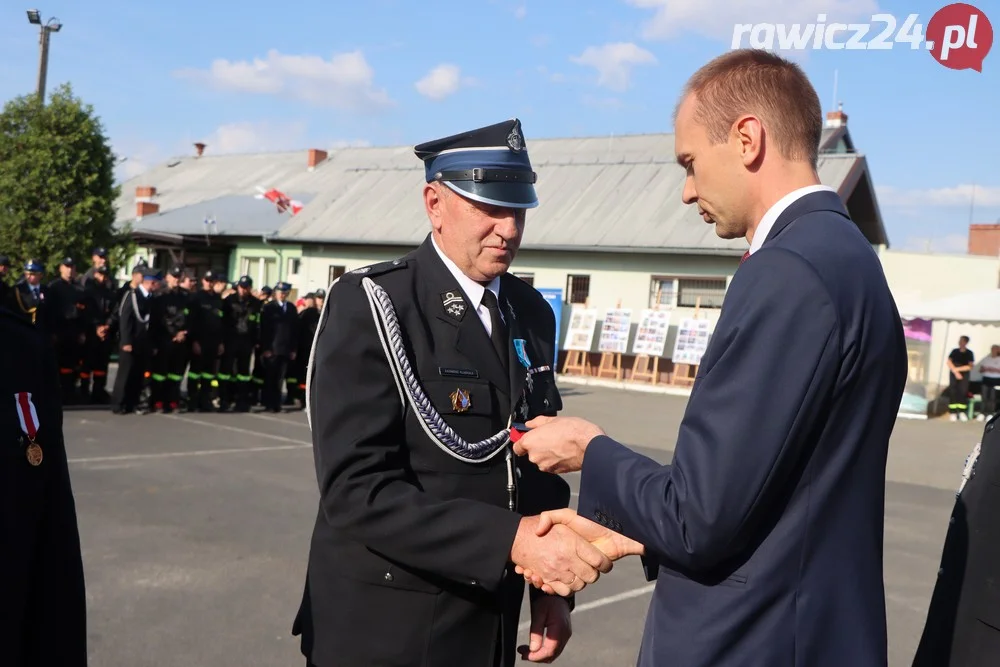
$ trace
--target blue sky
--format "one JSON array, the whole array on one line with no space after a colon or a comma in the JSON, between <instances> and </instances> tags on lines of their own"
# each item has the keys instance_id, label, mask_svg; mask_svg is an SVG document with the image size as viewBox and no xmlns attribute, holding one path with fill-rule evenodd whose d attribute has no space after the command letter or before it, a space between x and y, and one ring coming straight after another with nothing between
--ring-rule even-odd
<instances>
[{"instance_id":1,"label":"blue sky","mask_svg":"<svg viewBox=\"0 0 1000 667\"><path fill-rule=\"evenodd\" d=\"M924 27L943 3L853 0L499 0L462 3L400 0L267 2L244 0L150 2L44 0L45 4L0 9L0 99L34 91L38 62L38 33L23 11L32 7L61 20L64 28L52 37L47 88L67 81L100 115L117 153L127 158L119 170L127 177L170 155L192 153L192 142L205 141L209 153L294 149L352 144L411 144L515 116L521 118L528 143L534 137L672 132L671 113L684 80L704 62L730 48L735 22L813 23L824 12L827 22L871 23L875 34L885 25L871 22L872 14L889 13L901 24L913 12ZM968 223L1000 220L1000 56L990 52L981 71L946 69L927 52L898 42L890 50L816 50L784 52L804 66L828 111L841 101L857 147L867 155L893 247L964 253ZM1000 30L1000 10L983 4L995 29Z\"/></svg>"}]
</instances>

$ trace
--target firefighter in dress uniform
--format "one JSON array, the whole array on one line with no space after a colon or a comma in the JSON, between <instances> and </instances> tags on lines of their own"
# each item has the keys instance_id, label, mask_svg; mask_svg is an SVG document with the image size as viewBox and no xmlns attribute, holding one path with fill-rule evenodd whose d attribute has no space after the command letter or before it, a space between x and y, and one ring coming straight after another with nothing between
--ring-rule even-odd
<instances>
[{"instance_id":1,"label":"firefighter in dress uniform","mask_svg":"<svg viewBox=\"0 0 1000 667\"><path fill-rule=\"evenodd\" d=\"M248 276L242 276L236 284L236 292L225 298L224 305L227 327L225 341L225 349L220 376L228 379L222 381L220 410L227 410L233 405L236 412L249 412L251 405L251 361L259 342L261 302L252 295L252 279Z\"/></svg>"},{"instance_id":2,"label":"firefighter in dress uniform","mask_svg":"<svg viewBox=\"0 0 1000 667\"><path fill-rule=\"evenodd\" d=\"M300 325L298 339L297 352L295 360L289 364L289 372L285 382L290 403L298 401L304 409L305 405L305 376L314 335L318 325L320 313L316 305L315 293L308 293L303 297L304 307L299 314Z\"/></svg>"},{"instance_id":3,"label":"firefighter in dress uniform","mask_svg":"<svg viewBox=\"0 0 1000 667\"><path fill-rule=\"evenodd\" d=\"M202 277L201 289L193 295L191 310L193 314L192 331L191 358L188 376L188 393L189 411L208 412L214 411L213 403L215 390L218 386L218 373L222 355L224 351L224 333L226 325L224 321L223 301L216 288L218 283L224 279L216 271L208 270Z\"/></svg>"},{"instance_id":4,"label":"firefighter in dress uniform","mask_svg":"<svg viewBox=\"0 0 1000 667\"><path fill-rule=\"evenodd\" d=\"M294 361L297 355L297 347L299 328L298 314L294 305L286 300L292 286L286 282L278 282L274 289L274 300L262 308L260 341L262 363L264 371L264 384L262 392L262 401L266 411L281 412L282 394L282 382L287 372L289 363Z\"/></svg>"},{"instance_id":5,"label":"firefighter in dress uniform","mask_svg":"<svg viewBox=\"0 0 1000 667\"><path fill-rule=\"evenodd\" d=\"M142 280L137 287L128 289L118 306L119 348L119 363L111 403L115 414L145 413L145 407L142 403L145 376L150 367L152 347L149 335L149 323L152 307L153 295L160 283L161 275L147 265L141 265Z\"/></svg>"},{"instance_id":6,"label":"firefighter in dress uniform","mask_svg":"<svg viewBox=\"0 0 1000 667\"><path fill-rule=\"evenodd\" d=\"M29 259L25 264L23 277L11 288L10 305L10 310L23 316L38 327L44 330L50 329L46 320L47 312L47 288L41 284L44 273L44 268L41 262L35 259Z\"/></svg>"},{"instance_id":7,"label":"firefighter in dress uniform","mask_svg":"<svg viewBox=\"0 0 1000 667\"><path fill-rule=\"evenodd\" d=\"M87 312L88 300L82 286L75 278L75 265L72 257L66 257L59 265L60 276L47 285L48 305L47 318L50 322L53 343L56 347L62 390L63 403L67 405L77 402L78 394L77 387L79 379L83 379L83 363L89 330L93 325L93 315Z\"/></svg>"},{"instance_id":8,"label":"firefighter in dress uniform","mask_svg":"<svg viewBox=\"0 0 1000 667\"><path fill-rule=\"evenodd\" d=\"M179 409L181 397L181 382L188 364L189 350L188 334L192 297L179 283L184 274L183 267L174 265L166 275L166 288L159 291L153 299L150 321L150 337L153 348L151 375L151 410L161 410L166 414Z\"/></svg>"},{"instance_id":9,"label":"firefighter in dress uniform","mask_svg":"<svg viewBox=\"0 0 1000 667\"><path fill-rule=\"evenodd\" d=\"M116 292L108 277L109 270L107 266L95 267L91 278L84 281L84 291L88 300L91 319L84 351L84 368L81 374L81 395L86 402L102 405L110 403L110 395L107 390L107 378L110 359L117 335L117 309Z\"/></svg>"},{"instance_id":10,"label":"firefighter in dress uniform","mask_svg":"<svg viewBox=\"0 0 1000 667\"><path fill-rule=\"evenodd\" d=\"M86 667L88 663L86 591L78 522L67 457L60 400L61 385L54 352L44 333L31 325L29 318L0 306L0 336L6 351L0 358L0 382L4 397L0 411L4 430L0 445L0 540L0 603L4 609L0 613L0 663L6 667Z\"/></svg>"},{"instance_id":11,"label":"firefighter in dress uniform","mask_svg":"<svg viewBox=\"0 0 1000 667\"><path fill-rule=\"evenodd\" d=\"M1000 664L1000 591L996 583L1000 578L1000 522L996 519L1000 513L1000 420L996 414L985 426L980 440L966 460L940 557L940 563L923 630L912 667L994 667Z\"/></svg>"},{"instance_id":12,"label":"firefighter in dress uniform","mask_svg":"<svg viewBox=\"0 0 1000 667\"><path fill-rule=\"evenodd\" d=\"M307 381L307 401L320 493L302 602L293 626L309 665L395 665L399 667L513 666L517 660L516 639L525 583L514 567L549 550L594 558L569 590L574 591L611 567L602 554L573 532L538 536L527 532L544 510L568 507L570 492L567 482L512 453L512 423L557 413L562 406L553 369L555 322L552 310L537 291L508 272L524 228L526 209L537 205L532 169L517 119L415 147L427 170L422 202L433 229L418 249L401 258L351 271L332 283L322 312ZM533 625L549 632L544 646L525 657L546 661L557 656L568 634L572 598L547 595L532 586L529 595Z\"/></svg>"},{"instance_id":13,"label":"firefighter in dress uniform","mask_svg":"<svg viewBox=\"0 0 1000 667\"><path fill-rule=\"evenodd\" d=\"M251 405L262 405L262 394L264 383L264 370L259 340L254 352L252 376L251 401ZM259 297L261 313L264 307L269 303L272 297L273 291L270 286L265 285L261 288Z\"/></svg>"}]
</instances>

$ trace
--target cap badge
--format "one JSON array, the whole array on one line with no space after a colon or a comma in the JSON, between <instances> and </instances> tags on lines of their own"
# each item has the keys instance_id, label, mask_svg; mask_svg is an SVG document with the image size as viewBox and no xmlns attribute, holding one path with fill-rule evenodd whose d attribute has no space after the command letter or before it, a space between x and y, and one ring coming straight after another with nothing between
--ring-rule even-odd
<instances>
[{"instance_id":1,"label":"cap badge","mask_svg":"<svg viewBox=\"0 0 1000 667\"><path fill-rule=\"evenodd\" d=\"M471 398L468 390L458 388L449 395L452 403L452 408L455 412L462 413L467 411L471 406Z\"/></svg>"},{"instance_id":2,"label":"cap badge","mask_svg":"<svg viewBox=\"0 0 1000 667\"><path fill-rule=\"evenodd\" d=\"M462 319L466 310L467 306L461 294L456 291L449 291L441 294L443 306L446 313L450 316L458 320Z\"/></svg>"},{"instance_id":3,"label":"cap badge","mask_svg":"<svg viewBox=\"0 0 1000 667\"><path fill-rule=\"evenodd\" d=\"M516 122L507 137L507 144L510 149L516 153L521 151L524 147L524 139L520 129L520 123Z\"/></svg>"}]
</instances>

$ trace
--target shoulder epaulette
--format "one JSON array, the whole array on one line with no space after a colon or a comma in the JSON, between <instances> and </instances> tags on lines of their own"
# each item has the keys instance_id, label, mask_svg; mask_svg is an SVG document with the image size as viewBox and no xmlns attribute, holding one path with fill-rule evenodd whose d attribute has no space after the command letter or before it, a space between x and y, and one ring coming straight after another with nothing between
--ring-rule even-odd
<instances>
[{"instance_id":1,"label":"shoulder epaulette","mask_svg":"<svg viewBox=\"0 0 1000 667\"><path fill-rule=\"evenodd\" d=\"M372 277L384 274L407 267L407 260L403 259L396 259L370 265L353 270L344 274L345 277L349 276L356 277L357 281L364 277Z\"/></svg>"}]
</instances>

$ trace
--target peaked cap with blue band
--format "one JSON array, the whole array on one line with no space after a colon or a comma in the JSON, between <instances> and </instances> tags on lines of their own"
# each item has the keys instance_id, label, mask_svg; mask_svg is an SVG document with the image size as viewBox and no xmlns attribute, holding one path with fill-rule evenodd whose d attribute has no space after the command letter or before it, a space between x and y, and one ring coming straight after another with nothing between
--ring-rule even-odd
<instances>
[{"instance_id":1,"label":"peaked cap with blue band","mask_svg":"<svg viewBox=\"0 0 1000 667\"><path fill-rule=\"evenodd\" d=\"M417 145L414 149L416 156L424 161L426 182L439 181L466 198L491 205L516 208L532 208L538 205L534 184L538 178L530 164L520 122L517 118Z\"/></svg>"}]
</instances>

